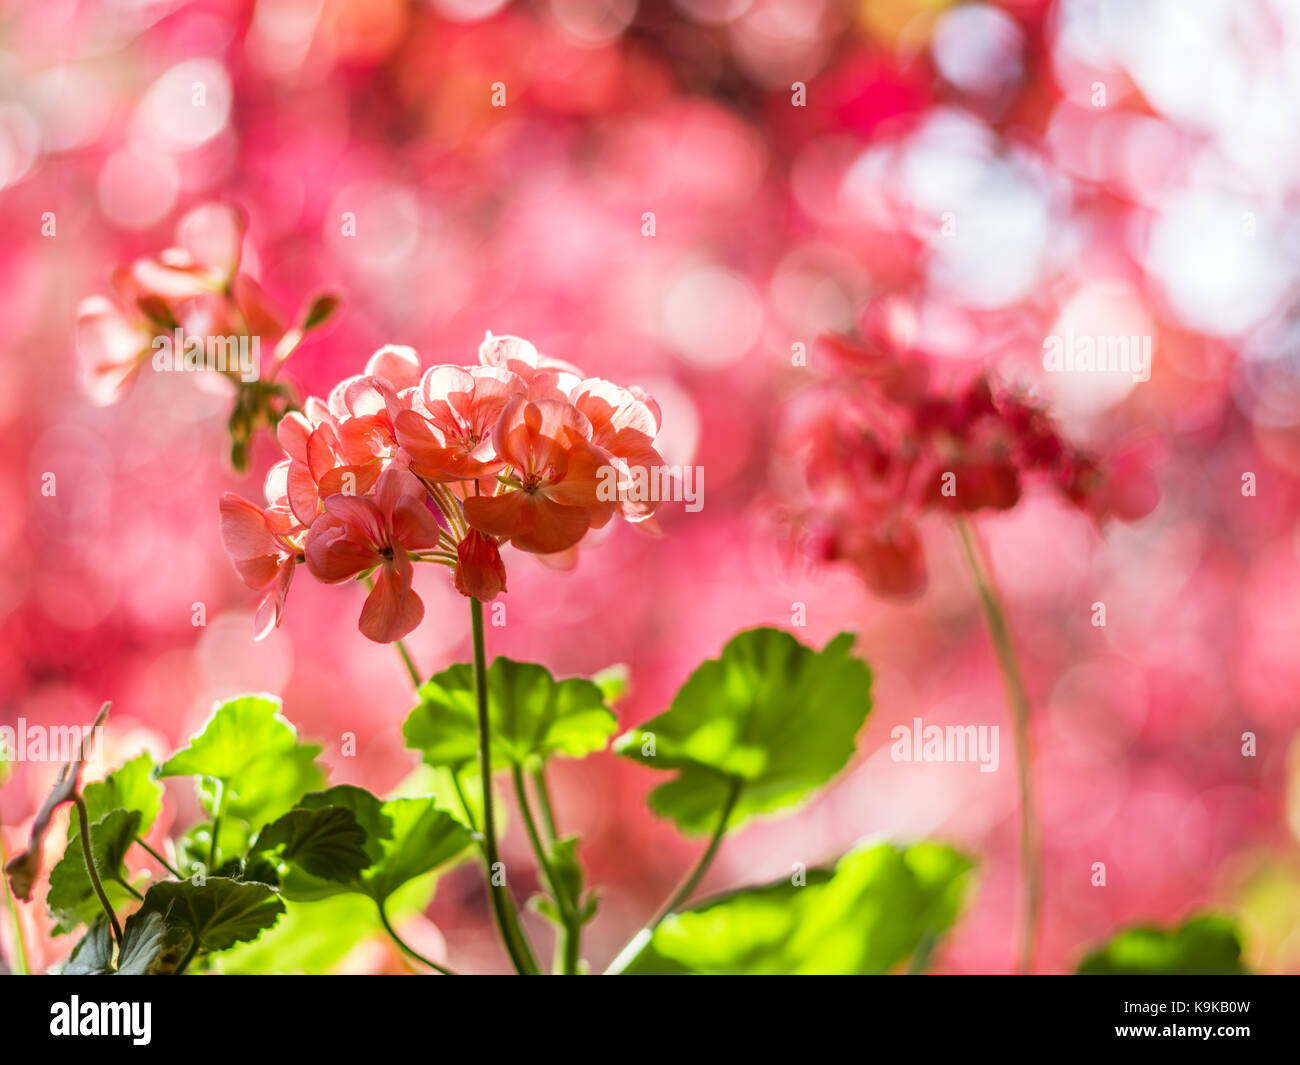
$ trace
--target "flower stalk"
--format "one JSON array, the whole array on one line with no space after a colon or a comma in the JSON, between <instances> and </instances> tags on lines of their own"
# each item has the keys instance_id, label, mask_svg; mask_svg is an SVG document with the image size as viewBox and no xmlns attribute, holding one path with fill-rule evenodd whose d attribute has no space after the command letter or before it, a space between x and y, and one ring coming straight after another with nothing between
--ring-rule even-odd
<instances>
[{"instance_id":1,"label":"flower stalk","mask_svg":"<svg viewBox=\"0 0 1300 1065\"><path fill-rule=\"evenodd\" d=\"M1030 704L1014 649L1006 617L989 564L976 533L963 518L957 517L956 525L966 559L979 595L1007 694L1016 742L1020 815L1020 846L1023 883L1017 963L1018 971L1025 974L1033 973L1041 899L1041 855L1032 784L1032 749L1030 731Z\"/></svg>"}]
</instances>

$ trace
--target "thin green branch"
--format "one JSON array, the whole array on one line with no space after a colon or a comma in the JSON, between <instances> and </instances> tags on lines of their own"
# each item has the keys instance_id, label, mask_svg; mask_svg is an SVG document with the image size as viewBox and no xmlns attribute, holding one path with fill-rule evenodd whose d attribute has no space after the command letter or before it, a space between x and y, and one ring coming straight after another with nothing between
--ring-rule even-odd
<instances>
[{"instance_id":1,"label":"thin green branch","mask_svg":"<svg viewBox=\"0 0 1300 1065\"><path fill-rule=\"evenodd\" d=\"M381 901L377 906L379 917L385 931L397 946L411 957L441 974L450 976L459 974L450 969L439 964L419 953L401 938L393 927L386 913L384 905Z\"/></svg>"},{"instance_id":2,"label":"thin green branch","mask_svg":"<svg viewBox=\"0 0 1300 1065\"><path fill-rule=\"evenodd\" d=\"M565 975L576 975L577 971L581 926L575 908L578 901L569 899L561 884L538 831L527 793L522 769L517 764L512 767L512 776L521 815L538 863L561 918L561 927L557 942L557 953L560 971Z\"/></svg>"},{"instance_id":3,"label":"thin green branch","mask_svg":"<svg viewBox=\"0 0 1300 1065\"><path fill-rule=\"evenodd\" d=\"M153 848L142 838L136 837L137 838L133 841L147 852L169 873L174 877L179 880L185 879L160 853Z\"/></svg>"},{"instance_id":4,"label":"thin green branch","mask_svg":"<svg viewBox=\"0 0 1300 1065\"><path fill-rule=\"evenodd\" d=\"M79 795L75 795L74 802L77 814L82 851L89 878L95 893L109 921L120 952L122 942L122 931L112 906L103 887L94 857L87 809L84 799Z\"/></svg>"},{"instance_id":5,"label":"thin green branch","mask_svg":"<svg viewBox=\"0 0 1300 1065\"><path fill-rule=\"evenodd\" d=\"M663 904L653 917L629 942L605 970L605 975L619 975L642 950L663 920L689 898L705 875L715 856L724 837L733 810L742 788L742 781L733 778L716 827L703 854L667 902Z\"/></svg>"},{"instance_id":6,"label":"thin green branch","mask_svg":"<svg viewBox=\"0 0 1300 1065\"><path fill-rule=\"evenodd\" d=\"M474 655L474 675L477 713L478 755L482 788L483 847L488 888L498 928L516 971L522 975L535 975L540 973L521 928L512 918L514 905L503 883L497 883L497 871L500 864L495 828L492 791L491 740L487 684L487 668L482 603L476 598L470 598L471 624Z\"/></svg>"},{"instance_id":7,"label":"thin green branch","mask_svg":"<svg viewBox=\"0 0 1300 1065\"><path fill-rule=\"evenodd\" d=\"M1006 690L1013 723L1017 754L1020 807L1020 842L1023 888L1023 897L1017 958L1019 972L1031 973L1034 967L1035 949L1041 902L1041 855L1032 784L1032 752L1030 732L1030 704L1014 649L1005 613L988 562L976 533L963 518L957 517L956 527L980 598Z\"/></svg>"}]
</instances>

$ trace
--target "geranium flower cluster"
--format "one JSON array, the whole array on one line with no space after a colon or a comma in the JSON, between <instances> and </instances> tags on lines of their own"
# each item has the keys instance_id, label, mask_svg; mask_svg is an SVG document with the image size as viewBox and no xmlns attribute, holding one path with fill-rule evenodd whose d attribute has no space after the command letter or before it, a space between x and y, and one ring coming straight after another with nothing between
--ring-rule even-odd
<instances>
[{"instance_id":1,"label":"geranium flower cluster","mask_svg":"<svg viewBox=\"0 0 1300 1065\"><path fill-rule=\"evenodd\" d=\"M262 594L255 622L258 639L280 623L293 574L300 564L324 584L365 577L373 584L360 616L360 631L377 643L398 640L419 625L425 608L412 587L413 563L430 562L452 568L454 587L464 595L488 602L506 590L507 574L500 550L506 543L563 568L574 563L577 545L589 531L604 526L617 514L644 531L656 533L655 504L627 491L638 468L663 464L653 445L660 426L660 408L648 394L584 375L568 363L546 357L525 339L487 334L476 366L436 365L421 373L419 358L411 348L388 346L372 355L363 373L338 383L326 399L312 398L280 421L276 433L287 457L269 470L263 507L227 492L220 504L222 540L243 581Z\"/></svg>"},{"instance_id":2,"label":"geranium flower cluster","mask_svg":"<svg viewBox=\"0 0 1300 1065\"><path fill-rule=\"evenodd\" d=\"M248 218L234 205L212 202L194 207L178 221L174 247L116 268L109 277L113 296L95 295L80 302L77 318L77 345L83 386L91 401L104 406L120 400L146 364L165 356L170 368L215 371L234 384L237 398L230 419L233 465L244 468L249 440L258 428L275 424L296 402L290 387L275 380L277 371L309 332L326 322L338 302L333 296L316 296L297 327L285 328L282 314L255 279L241 268ZM269 348L270 357L263 361L262 346Z\"/></svg>"},{"instance_id":3,"label":"geranium flower cluster","mask_svg":"<svg viewBox=\"0 0 1300 1065\"><path fill-rule=\"evenodd\" d=\"M1146 446L1138 442L1121 447L1103 460L1067 443L1042 408L1020 393L994 387L983 372L953 391L935 387L928 363L919 353L893 351L841 335L822 336L818 349L837 369L832 379L798 397L788 428L792 447L801 450L805 496L797 506L796 520L806 549L821 561L846 561L856 567L868 587L879 595L907 598L922 593L928 580L918 521L927 510L955 514L1014 508L1030 479L1046 483L1099 523L1113 517L1132 521L1149 513L1159 501Z\"/></svg>"}]
</instances>

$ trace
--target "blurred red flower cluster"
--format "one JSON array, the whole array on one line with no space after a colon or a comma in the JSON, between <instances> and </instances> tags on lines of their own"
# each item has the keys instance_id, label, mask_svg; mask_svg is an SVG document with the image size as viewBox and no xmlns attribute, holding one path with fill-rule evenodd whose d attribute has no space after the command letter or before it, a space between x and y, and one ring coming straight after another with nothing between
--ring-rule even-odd
<instances>
[{"instance_id":1,"label":"blurred red flower cluster","mask_svg":"<svg viewBox=\"0 0 1300 1065\"><path fill-rule=\"evenodd\" d=\"M1043 407L1026 396L990 384L990 374L980 370L959 387L947 390L933 384L932 363L918 350L898 350L884 333L865 340L832 333L821 338L818 353L827 356L835 371L796 399L786 431L790 445L805 456L807 496L795 517L808 550L820 560L851 562L873 593L894 597L913 597L926 587L924 548L915 522L924 510L962 513L1009 510L1020 501L1026 480L1043 480L1099 524L1112 516L1128 521L1145 517L1157 504L1158 491L1149 466L1151 446L1128 443L1101 460L1066 441ZM890 320L897 314L870 307L864 321Z\"/></svg>"}]
</instances>

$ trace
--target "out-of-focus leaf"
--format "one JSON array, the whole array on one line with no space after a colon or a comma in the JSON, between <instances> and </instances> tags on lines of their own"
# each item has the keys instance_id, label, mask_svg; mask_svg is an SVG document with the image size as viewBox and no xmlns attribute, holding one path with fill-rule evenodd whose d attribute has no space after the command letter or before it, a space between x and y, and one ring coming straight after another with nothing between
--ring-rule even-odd
<instances>
[{"instance_id":1,"label":"out-of-focus leaf","mask_svg":"<svg viewBox=\"0 0 1300 1065\"><path fill-rule=\"evenodd\" d=\"M1235 924L1226 918L1214 915L1202 915L1190 919L1179 927L1170 930L1151 925L1138 926L1122 931L1107 942L1089 952L1078 965L1077 973L1085 975L1243 975L1249 971L1241 959L1241 939Z\"/></svg>"},{"instance_id":2,"label":"out-of-focus leaf","mask_svg":"<svg viewBox=\"0 0 1300 1065\"><path fill-rule=\"evenodd\" d=\"M254 855L276 850L285 861L291 862L312 874L330 880L347 880L370 864L371 859L364 848L367 833L351 810L343 807L328 806L317 809L294 809L285 814L261 831L253 848Z\"/></svg>"},{"instance_id":3,"label":"out-of-focus leaf","mask_svg":"<svg viewBox=\"0 0 1300 1065\"><path fill-rule=\"evenodd\" d=\"M51 913L57 917L64 928L73 927L99 907L85 862L80 835L77 831L69 841L62 858L51 871L47 903ZM141 815L138 810L117 809L109 812L89 827L92 852L101 881L126 880L123 865L126 853L139 831Z\"/></svg>"},{"instance_id":4,"label":"out-of-focus leaf","mask_svg":"<svg viewBox=\"0 0 1300 1065\"><path fill-rule=\"evenodd\" d=\"M334 315L341 302L338 297L332 294L323 294L314 300L304 317L301 329L303 333L309 332L323 325Z\"/></svg>"},{"instance_id":5,"label":"out-of-focus leaf","mask_svg":"<svg viewBox=\"0 0 1300 1065\"><path fill-rule=\"evenodd\" d=\"M852 755L856 737L870 710L871 673L865 663L851 654L852 634L841 633L817 653L780 629L762 628L740 633L725 645L720 658L703 662L676 694L669 709L615 741L615 751L656 769L678 771L676 777L652 791L649 803L656 812L673 820L686 833L713 831L730 796L736 796L727 822L731 828L752 815L767 813L798 803L845 766Z\"/></svg>"},{"instance_id":6,"label":"out-of-focus leaf","mask_svg":"<svg viewBox=\"0 0 1300 1065\"><path fill-rule=\"evenodd\" d=\"M265 929L273 926L286 907L274 890L262 883L243 882L221 877L210 877L200 886L188 881L160 881L151 886L145 896L142 912L157 912L169 929L182 930L197 942L200 952L221 951L239 942L253 940Z\"/></svg>"},{"instance_id":7,"label":"out-of-focus leaf","mask_svg":"<svg viewBox=\"0 0 1300 1065\"><path fill-rule=\"evenodd\" d=\"M112 703L107 701L101 708L89 731L84 734L82 746L76 758L63 766L54 786L40 807L32 825L27 848L6 863L5 870L14 896L30 902L33 887L41 869L43 844L54 810L63 803L71 801L76 796L82 766L97 733L105 721Z\"/></svg>"},{"instance_id":8,"label":"out-of-focus leaf","mask_svg":"<svg viewBox=\"0 0 1300 1065\"><path fill-rule=\"evenodd\" d=\"M947 931L959 914L968 888L972 863L967 857L943 845L925 842L903 847L888 843L859 848L842 857L833 870L809 870L804 887L787 880L731 893L665 919L625 972L668 974L791 974L864 975L894 972L922 943Z\"/></svg>"},{"instance_id":9,"label":"out-of-focus leaf","mask_svg":"<svg viewBox=\"0 0 1300 1065\"><path fill-rule=\"evenodd\" d=\"M301 795L324 784L324 771L315 762L320 746L298 744L295 728L280 714L280 700L270 695L247 695L217 705L203 730L158 770L161 777L192 775L222 782L224 814L256 826L265 824L291 809ZM205 805L211 811L214 799L211 790L204 790Z\"/></svg>"},{"instance_id":10,"label":"out-of-focus leaf","mask_svg":"<svg viewBox=\"0 0 1300 1065\"><path fill-rule=\"evenodd\" d=\"M629 683L629 671L627 666L623 664L617 664L608 667L594 674L591 679L601 691L603 698L607 704L613 704L625 694Z\"/></svg>"},{"instance_id":11,"label":"out-of-focus leaf","mask_svg":"<svg viewBox=\"0 0 1300 1065\"><path fill-rule=\"evenodd\" d=\"M586 678L555 679L544 666L497 657L487 672L493 768L535 765L553 755L581 757L604 748L617 723L598 686ZM457 768L471 763L477 756L477 719L472 665L458 664L436 675L420 689L421 700L403 726L407 746L421 751L425 762L431 766Z\"/></svg>"}]
</instances>

